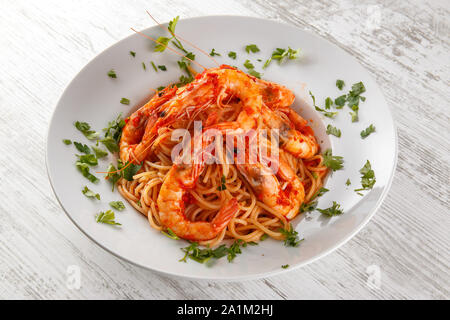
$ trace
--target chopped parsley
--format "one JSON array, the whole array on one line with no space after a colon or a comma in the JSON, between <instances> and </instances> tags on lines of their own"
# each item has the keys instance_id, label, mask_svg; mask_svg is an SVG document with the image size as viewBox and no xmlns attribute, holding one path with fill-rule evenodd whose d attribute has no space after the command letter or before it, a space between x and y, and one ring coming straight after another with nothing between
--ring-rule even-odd
<instances>
[{"instance_id":1,"label":"chopped parsley","mask_svg":"<svg viewBox=\"0 0 450 320\"><path fill-rule=\"evenodd\" d=\"M119 148L118 144L120 140L122 132L122 128L125 126L125 122L122 118L121 114L119 114L117 118L109 122L107 127L102 130L105 132L105 138L99 141L105 145L110 152L115 152L119 150Z\"/></svg>"},{"instance_id":2,"label":"chopped parsley","mask_svg":"<svg viewBox=\"0 0 450 320\"><path fill-rule=\"evenodd\" d=\"M96 222L101 223L103 223L113 225L122 225L119 223L115 222L115 215L113 211L112 210L108 210L105 212L101 212L95 216L96 220Z\"/></svg>"},{"instance_id":3,"label":"chopped parsley","mask_svg":"<svg viewBox=\"0 0 450 320\"><path fill-rule=\"evenodd\" d=\"M228 57L233 58L231 59L236 59L237 55L236 56L236 52L231 51L229 52L228 53Z\"/></svg>"},{"instance_id":4,"label":"chopped parsley","mask_svg":"<svg viewBox=\"0 0 450 320\"><path fill-rule=\"evenodd\" d=\"M154 62L152 61L150 62L154 70L154 71L158 72L158 70Z\"/></svg>"},{"instance_id":5,"label":"chopped parsley","mask_svg":"<svg viewBox=\"0 0 450 320\"><path fill-rule=\"evenodd\" d=\"M285 264L287 265L282 265L281 268L286 269L289 267L289 264Z\"/></svg>"},{"instance_id":6,"label":"chopped parsley","mask_svg":"<svg viewBox=\"0 0 450 320\"><path fill-rule=\"evenodd\" d=\"M90 154L90 150L89 146L86 145L78 142L73 141L75 142L73 142L77 150L81 152L86 154Z\"/></svg>"},{"instance_id":7,"label":"chopped parsley","mask_svg":"<svg viewBox=\"0 0 450 320\"><path fill-rule=\"evenodd\" d=\"M64 139L62 140L65 145L69 145L73 143L72 142L70 139Z\"/></svg>"},{"instance_id":8,"label":"chopped parsley","mask_svg":"<svg viewBox=\"0 0 450 320\"><path fill-rule=\"evenodd\" d=\"M216 52L214 48L213 48L209 54L211 56L221 56L221 54Z\"/></svg>"},{"instance_id":9,"label":"chopped parsley","mask_svg":"<svg viewBox=\"0 0 450 320\"><path fill-rule=\"evenodd\" d=\"M122 177L121 172L114 172L120 170L122 166L122 164L120 160L118 160L118 169L112 164L111 163L107 169L107 172L106 179L110 181L112 184L112 191L114 191L115 183L116 185L117 181Z\"/></svg>"},{"instance_id":10,"label":"chopped parsley","mask_svg":"<svg viewBox=\"0 0 450 320\"><path fill-rule=\"evenodd\" d=\"M364 130L362 130L360 134L363 139L367 137L372 133L375 132L375 128L372 123L371 125Z\"/></svg>"},{"instance_id":11,"label":"chopped parsley","mask_svg":"<svg viewBox=\"0 0 450 320\"><path fill-rule=\"evenodd\" d=\"M346 95L342 95L337 98L336 98L334 102L336 106L336 109L342 109L344 107L346 100L347 95L346 97Z\"/></svg>"},{"instance_id":12,"label":"chopped parsley","mask_svg":"<svg viewBox=\"0 0 450 320\"><path fill-rule=\"evenodd\" d=\"M143 164L137 164L131 163L130 165L127 161L127 163L125 163L124 167L127 167L126 168L122 170L123 178L129 181L131 181L133 180L133 176L141 169L142 165Z\"/></svg>"},{"instance_id":13,"label":"chopped parsley","mask_svg":"<svg viewBox=\"0 0 450 320\"><path fill-rule=\"evenodd\" d=\"M174 240L180 240L180 238L169 228L168 227L166 231L161 230L161 233Z\"/></svg>"},{"instance_id":14,"label":"chopped parsley","mask_svg":"<svg viewBox=\"0 0 450 320\"><path fill-rule=\"evenodd\" d=\"M247 59L244 63L243 65L248 69L254 69L254 65L250 62L251 61Z\"/></svg>"},{"instance_id":15,"label":"chopped parsley","mask_svg":"<svg viewBox=\"0 0 450 320\"><path fill-rule=\"evenodd\" d=\"M264 69L268 67L272 60L276 60L280 63L284 61L287 58L291 60L296 59L298 59L300 53L300 49L295 50L289 47L287 48L289 49L278 48L273 51L271 57L264 63L263 68Z\"/></svg>"},{"instance_id":16,"label":"chopped parsley","mask_svg":"<svg viewBox=\"0 0 450 320\"><path fill-rule=\"evenodd\" d=\"M261 79L261 73L258 72L253 69L249 69L248 72L251 75L259 79Z\"/></svg>"},{"instance_id":17,"label":"chopped parsley","mask_svg":"<svg viewBox=\"0 0 450 320\"><path fill-rule=\"evenodd\" d=\"M215 249L207 248L200 248L197 242L191 242L189 246L181 249L185 254L179 261L187 262L187 257L195 261L200 263L204 263L212 258L219 259L226 256L229 263L235 259L237 255L242 253L241 247L246 247L248 243L248 245L255 245L256 243L251 242L247 243L240 239L236 241L228 248L225 244L221 245ZM169 232L167 236L171 235Z\"/></svg>"},{"instance_id":18,"label":"chopped parsley","mask_svg":"<svg viewBox=\"0 0 450 320\"><path fill-rule=\"evenodd\" d=\"M260 49L256 46L258 45L252 44L245 46L245 51L248 53L253 52L251 53L256 53L260 51Z\"/></svg>"},{"instance_id":19,"label":"chopped parsley","mask_svg":"<svg viewBox=\"0 0 450 320\"><path fill-rule=\"evenodd\" d=\"M109 202L109 205L113 208L119 211L121 211L125 209L125 206L123 202L121 201L113 201Z\"/></svg>"},{"instance_id":20,"label":"chopped parsley","mask_svg":"<svg viewBox=\"0 0 450 320\"><path fill-rule=\"evenodd\" d=\"M348 178L346 182L347 187L348 186L351 185L351 182L349 178Z\"/></svg>"},{"instance_id":21,"label":"chopped parsley","mask_svg":"<svg viewBox=\"0 0 450 320\"><path fill-rule=\"evenodd\" d=\"M268 234L264 233L266 234L264 234L260 237L259 241L263 241L267 239L269 237Z\"/></svg>"},{"instance_id":22,"label":"chopped parsley","mask_svg":"<svg viewBox=\"0 0 450 320\"><path fill-rule=\"evenodd\" d=\"M117 78L117 76L114 70L112 69L106 74L111 78Z\"/></svg>"},{"instance_id":23,"label":"chopped parsley","mask_svg":"<svg viewBox=\"0 0 450 320\"><path fill-rule=\"evenodd\" d=\"M112 153L117 152L119 151L119 147L118 144L113 137L109 136L108 136L103 139L97 140L101 143Z\"/></svg>"},{"instance_id":24,"label":"chopped parsley","mask_svg":"<svg viewBox=\"0 0 450 320\"><path fill-rule=\"evenodd\" d=\"M95 155L93 154L87 154L83 155L77 155L78 159L79 157L79 162L87 164L91 166L96 166L98 163L98 161Z\"/></svg>"},{"instance_id":25,"label":"chopped parsley","mask_svg":"<svg viewBox=\"0 0 450 320\"><path fill-rule=\"evenodd\" d=\"M135 57L136 56L136 52L131 51L129 52L131 56Z\"/></svg>"},{"instance_id":26,"label":"chopped parsley","mask_svg":"<svg viewBox=\"0 0 450 320\"><path fill-rule=\"evenodd\" d=\"M95 193L86 186L85 186L83 190L82 191L82 192L86 197L91 198L97 198L95 199L100 200L100 195L97 193Z\"/></svg>"},{"instance_id":27,"label":"chopped parsley","mask_svg":"<svg viewBox=\"0 0 450 320\"><path fill-rule=\"evenodd\" d=\"M91 174L90 171L89 165L86 163L82 163L84 162L77 161L76 164L76 166L78 169L82 174L85 177L90 181L94 183L98 181L98 178Z\"/></svg>"},{"instance_id":28,"label":"chopped parsley","mask_svg":"<svg viewBox=\"0 0 450 320\"><path fill-rule=\"evenodd\" d=\"M294 230L292 224L290 224L288 229L279 228L279 231L285 236L284 245L287 246L297 247L302 240L303 242L303 239L299 239L298 234L298 232Z\"/></svg>"},{"instance_id":29,"label":"chopped parsley","mask_svg":"<svg viewBox=\"0 0 450 320\"><path fill-rule=\"evenodd\" d=\"M325 101L325 109L329 110L330 108L333 104L333 100L329 97L327 97Z\"/></svg>"},{"instance_id":30,"label":"chopped parsley","mask_svg":"<svg viewBox=\"0 0 450 320\"><path fill-rule=\"evenodd\" d=\"M359 191L372 189L376 182L376 179L375 174L371 167L369 160L367 160L367 161L363 167L358 171L362 174L361 178L361 182L362 188L356 189L354 190L357 192Z\"/></svg>"},{"instance_id":31,"label":"chopped parsley","mask_svg":"<svg viewBox=\"0 0 450 320\"><path fill-rule=\"evenodd\" d=\"M316 208L318 201L313 201L316 199L320 197L325 193L329 191L330 190L323 187L321 187L311 198L308 203L302 203L302 205L300 207L300 213L310 212L314 210Z\"/></svg>"},{"instance_id":32,"label":"chopped parsley","mask_svg":"<svg viewBox=\"0 0 450 320\"><path fill-rule=\"evenodd\" d=\"M337 137L341 137L341 131L342 130L338 129L330 124L328 124L326 132L329 135L333 135Z\"/></svg>"},{"instance_id":33,"label":"chopped parsley","mask_svg":"<svg viewBox=\"0 0 450 320\"><path fill-rule=\"evenodd\" d=\"M158 68L163 71L167 71L167 69L165 65L158 65Z\"/></svg>"},{"instance_id":34,"label":"chopped parsley","mask_svg":"<svg viewBox=\"0 0 450 320\"><path fill-rule=\"evenodd\" d=\"M92 131L89 124L85 122L76 121L74 124L77 129L81 132L82 132L85 137L89 140L93 140L97 139L99 135L100 134L93 130Z\"/></svg>"},{"instance_id":35,"label":"chopped parsley","mask_svg":"<svg viewBox=\"0 0 450 320\"><path fill-rule=\"evenodd\" d=\"M320 112L324 114L323 115L330 118L333 118L339 113L335 112L329 112L317 106L316 103L315 96L309 90L309 93L313 101L313 103L315 110Z\"/></svg>"},{"instance_id":36,"label":"chopped parsley","mask_svg":"<svg viewBox=\"0 0 450 320\"><path fill-rule=\"evenodd\" d=\"M91 147L94 152L96 157L99 159L104 157L108 155L109 154L105 151L101 149L94 146Z\"/></svg>"},{"instance_id":37,"label":"chopped parsley","mask_svg":"<svg viewBox=\"0 0 450 320\"><path fill-rule=\"evenodd\" d=\"M326 209L316 209L320 212L325 215L329 217L339 215L343 213L344 212L340 209L340 205L334 201L331 207Z\"/></svg>"},{"instance_id":38,"label":"chopped parsley","mask_svg":"<svg viewBox=\"0 0 450 320\"><path fill-rule=\"evenodd\" d=\"M142 62L142 66L144 70L146 70L146 66L144 62Z\"/></svg>"},{"instance_id":39,"label":"chopped parsley","mask_svg":"<svg viewBox=\"0 0 450 320\"><path fill-rule=\"evenodd\" d=\"M129 105L130 104L130 100L126 98L121 98L120 103L125 105Z\"/></svg>"},{"instance_id":40,"label":"chopped parsley","mask_svg":"<svg viewBox=\"0 0 450 320\"><path fill-rule=\"evenodd\" d=\"M338 79L337 81L336 79L336 87L340 90L342 90L345 85L345 82L342 80Z\"/></svg>"},{"instance_id":41,"label":"chopped parsley","mask_svg":"<svg viewBox=\"0 0 450 320\"><path fill-rule=\"evenodd\" d=\"M327 149L323 154L324 159L323 164L334 171L341 169L343 166L343 157L341 156L334 156L332 155L332 151L331 149Z\"/></svg>"},{"instance_id":42,"label":"chopped parsley","mask_svg":"<svg viewBox=\"0 0 450 320\"><path fill-rule=\"evenodd\" d=\"M220 191L223 191L227 189L226 184L226 177L223 175L221 178L221 185L218 187L216 188Z\"/></svg>"}]
</instances>

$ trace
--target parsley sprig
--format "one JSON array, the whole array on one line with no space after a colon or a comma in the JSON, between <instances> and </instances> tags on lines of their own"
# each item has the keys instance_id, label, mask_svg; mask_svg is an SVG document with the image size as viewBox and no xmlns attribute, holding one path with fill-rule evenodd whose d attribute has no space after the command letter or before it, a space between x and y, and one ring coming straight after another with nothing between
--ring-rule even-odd
<instances>
[{"instance_id":1,"label":"parsley sprig","mask_svg":"<svg viewBox=\"0 0 450 320\"><path fill-rule=\"evenodd\" d=\"M308 203L302 203L302 205L300 207L300 213L310 212L314 210L317 206L318 201L313 201L320 197L325 193L329 191L330 190L323 187L321 187L311 198Z\"/></svg>"},{"instance_id":2,"label":"parsley sprig","mask_svg":"<svg viewBox=\"0 0 450 320\"><path fill-rule=\"evenodd\" d=\"M332 155L332 151L331 149L327 149L323 154L323 158L324 158L323 164L334 171L341 169L343 166L343 157L341 156L334 156Z\"/></svg>"},{"instance_id":3,"label":"parsley sprig","mask_svg":"<svg viewBox=\"0 0 450 320\"><path fill-rule=\"evenodd\" d=\"M316 101L315 97L310 90L309 93L313 101L313 103L315 110L320 112L325 116L331 118L335 118L335 116L339 113L337 112L333 112L327 111L321 108L316 105Z\"/></svg>"},{"instance_id":4,"label":"parsley sprig","mask_svg":"<svg viewBox=\"0 0 450 320\"><path fill-rule=\"evenodd\" d=\"M329 217L339 215L343 213L344 212L340 209L340 205L337 202L333 201L333 203L331 207L324 209L316 209L320 212L325 215Z\"/></svg>"},{"instance_id":5,"label":"parsley sprig","mask_svg":"<svg viewBox=\"0 0 450 320\"><path fill-rule=\"evenodd\" d=\"M374 125L372 123L370 126L363 130L362 130L360 134L362 139L365 139L367 137L376 130Z\"/></svg>"},{"instance_id":6,"label":"parsley sprig","mask_svg":"<svg viewBox=\"0 0 450 320\"><path fill-rule=\"evenodd\" d=\"M272 60L276 60L281 64L286 58L290 60L298 59L298 58L300 54L300 49L295 50L290 47L287 48L289 49L277 48L272 52L272 53L271 57L264 63L263 68L264 69L268 67L272 61Z\"/></svg>"},{"instance_id":7,"label":"parsley sprig","mask_svg":"<svg viewBox=\"0 0 450 320\"><path fill-rule=\"evenodd\" d=\"M356 189L355 190L356 192L366 190L372 189L376 182L376 178L375 175L374 170L372 170L369 160L367 160L365 164L359 171L361 174L361 182L362 188Z\"/></svg>"},{"instance_id":8,"label":"parsley sprig","mask_svg":"<svg viewBox=\"0 0 450 320\"><path fill-rule=\"evenodd\" d=\"M305 239L299 239L298 234L298 232L294 230L294 229L291 223L289 226L289 229L279 228L279 231L285 236L284 245L287 246L297 247L300 243L300 242L304 240Z\"/></svg>"},{"instance_id":9,"label":"parsley sprig","mask_svg":"<svg viewBox=\"0 0 450 320\"><path fill-rule=\"evenodd\" d=\"M105 212L101 212L95 216L96 220L96 222L101 223L103 223L113 225L121 225L121 224L115 221L115 214L112 210L108 210Z\"/></svg>"},{"instance_id":10,"label":"parsley sprig","mask_svg":"<svg viewBox=\"0 0 450 320\"><path fill-rule=\"evenodd\" d=\"M236 240L229 248L225 245L220 246L215 249L207 248L200 248L198 242L191 242L189 246L180 249L185 253L184 257L178 261L187 262L187 257L197 262L202 263L206 262L212 258L217 259L227 256L228 262L232 262L238 254L242 253L241 247L245 247L249 244L250 245L255 245L256 243L249 243L242 241L244 240Z\"/></svg>"}]
</instances>

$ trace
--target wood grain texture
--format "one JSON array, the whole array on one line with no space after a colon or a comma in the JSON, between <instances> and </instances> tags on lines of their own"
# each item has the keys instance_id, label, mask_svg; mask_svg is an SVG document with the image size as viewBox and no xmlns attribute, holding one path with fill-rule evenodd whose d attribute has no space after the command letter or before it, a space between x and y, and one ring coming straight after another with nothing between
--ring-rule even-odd
<instances>
[{"instance_id":1,"label":"wood grain texture","mask_svg":"<svg viewBox=\"0 0 450 320\"><path fill-rule=\"evenodd\" d=\"M51 299L91 299L96 298L119 299L222 299L347 299L351 298L372 299L450 299L449 243L450 237L449 193L450 151L449 117L450 89L450 3L446 1L331 1L325 0L293 1L236 0L230 1L55 1L1 1L0 20L0 115L0 263L0 298ZM365 228L342 248L314 263L284 275L261 280L233 283L183 280L165 277L129 264L108 254L81 234L65 215L53 195L47 177L45 166L46 131L56 103L66 85L87 62L110 45L130 34L129 27L143 28L153 25L144 12L147 8L162 21L167 21L176 15L187 17L216 14L231 14L263 17L288 23L318 34L339 46L357 58L375 77L392 109L398 130L399 142L399 162L391 190L379 211ZM82 276L80 290L71 290L66 287L68 265L79 265ZM367 267L377 264L381 271L381 288L373 289L368 285Z\"/></svg>"}]
</instances>

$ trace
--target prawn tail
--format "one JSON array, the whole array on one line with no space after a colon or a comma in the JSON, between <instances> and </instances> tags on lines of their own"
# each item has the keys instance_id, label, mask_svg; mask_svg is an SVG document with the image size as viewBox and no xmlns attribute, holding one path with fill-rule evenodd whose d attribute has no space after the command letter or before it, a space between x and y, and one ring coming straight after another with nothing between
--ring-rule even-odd
<instances>
[{"instance_id":1,"label":"prawn tail","mask_svg":"<svg viewBox=\"0 0 450 320\"><path fill-rule=\"evenodd\" d=\"M222 207L214 219L213 219L212 224L216 229L222 230L229 222L235 215L239 210L239 206L236 198L232 198L224 207Z\"/></svg>"}]
</instances>

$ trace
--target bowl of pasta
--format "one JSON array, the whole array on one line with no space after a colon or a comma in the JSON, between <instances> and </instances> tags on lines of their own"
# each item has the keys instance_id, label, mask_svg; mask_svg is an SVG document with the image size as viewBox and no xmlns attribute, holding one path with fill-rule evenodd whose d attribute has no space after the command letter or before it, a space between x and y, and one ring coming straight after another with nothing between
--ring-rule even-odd
<instances>
[{"instance_id":1,"label":"bowl of pasta","mask_svg":"<svg viewBox=\"0 0 450 320\"><path fill-rule=\"evenodd\" d=\"M263 19L232 16L203 17L188 19L175 18L162 25L148 13L152 27L134 33L102 52L84 67L68 86L59 100L50 123L47 142L47 170L55 195L69 218L87 236L107 251L131 263L165 274L196 279L234 280L264 277L295 269L326 255L345 243L366 224L381 204L390 187L397 160L396 130L389 109L379 88L368 72L348 53L323 39L295 27Z\"/></svg>"}]
</instances>

